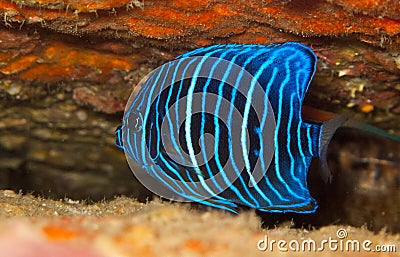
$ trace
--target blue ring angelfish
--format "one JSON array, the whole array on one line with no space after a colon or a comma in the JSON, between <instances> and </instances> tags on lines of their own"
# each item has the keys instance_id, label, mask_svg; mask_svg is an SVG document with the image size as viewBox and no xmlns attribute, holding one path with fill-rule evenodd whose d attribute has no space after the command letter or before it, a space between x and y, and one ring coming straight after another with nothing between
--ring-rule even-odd
<instances>
[{"instance_id":1,"label":"blue ring angelfish","mask_svg":"<svg viewBox=\"0 0 400 257\"><path fill-rule=\"evenodd\" d=\"M310 48L298 43L291 42L277 45L215 45L197 49L182 55L160 67L146 77L131 96L126 107L122 125L116 131L116 144L124 151L134 173L145 186L161 196L180 201L193 201L234 212L240 204L263 211L311 213L317 209L317 203L311 196L307 187L307 173L312 157L320 158L323 178L327 182L331 177L326 160L327 146L336 129L348 119L344 116L339 116L324 123L307 123L302 118L302 106L304 97L315 71L317 58Z\"/></svg>"}]
</instances>

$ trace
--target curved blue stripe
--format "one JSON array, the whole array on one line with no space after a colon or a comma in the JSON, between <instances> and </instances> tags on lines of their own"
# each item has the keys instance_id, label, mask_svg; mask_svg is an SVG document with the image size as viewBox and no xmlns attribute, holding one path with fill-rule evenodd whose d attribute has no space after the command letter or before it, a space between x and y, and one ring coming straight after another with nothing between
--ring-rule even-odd
<instances>
[{"instance_id":1,"label":"curved blue stripe","mask_svg":"<svg viewBox=\"0 0 400 257\"><path fill-rule=\"evenodd\" d=\"M279 133L281 125L281 120L283 101L283 90L285 86L289 81L290 75L290 68L288 64L289 60L293 59L296 56L290 55L292 56L286 58L285 61L286 74L285 78L282 82L280 87L278 100L279 104L278 103L277 124L275 134L275 138L276 142L279 142ZM275 144L276 148L275 161L275 166L276 174L278 179L290 194L294 197L299 199L303 199L303 198L293 191L286 182L282 176L281 173L279 160L280 156L279 147L279 143ZM281 51L277 51L273 53L275 56Z\"/></svg>"},{"instance_id":2,"label":"curved blue stripe","mask_svg":"<svg viewBox=\"0 0 400 257\"><path fill-rule=\"evenodd\" d=\"M143 117L143 129L141 147L142 156L142 161L143 165L150 165L147 163L146 156L146 151L148 151L146 144L146 128L147 118L149 115L150 108L151 104L150 102L152 99L152 97L155 87L151 87L148 97L147 105L146 106L145 113ZM164 70L165 66L163 66L162 65L161 70L157 75L156 79L153 84L157 84L159 80L163 70Z\"/></svg>"},{"instance_id":3,"label":"curved blue stripe","mask_svg":"<svg viewBox=\"0 0 400 257\"><path fill-rule=\"evenodd\" d=\"M288 155L290 159L290 173L293 180L297 182L300 187L303 191L307 191L307 190L297 176L295 176L294 172L295 160L291 151L291 128L293 120L293 112L295 111L293 108L293 100L296 94L294 93L292 93L290 99L290 104L289 109L290 107L289 113L289 117L287 129L287 149Z\"/></svg>"}]
</instances>

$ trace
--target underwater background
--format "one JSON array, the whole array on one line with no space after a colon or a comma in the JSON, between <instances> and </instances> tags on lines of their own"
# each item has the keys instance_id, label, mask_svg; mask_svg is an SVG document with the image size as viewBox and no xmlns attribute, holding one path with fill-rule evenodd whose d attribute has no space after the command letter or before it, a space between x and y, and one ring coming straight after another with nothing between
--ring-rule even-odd
<instances>
[{"instance_id":1,"label":"underwater background","mask_svg":"<svg viewBox=\"0 0 400 257\"><path fill-rule=\"evenodd\" d=\"M114 131L120 123L127 100L138 82L152 70L178 55L202 46L229 43L262 44L266 45L294 41L309 46L318 58L316 73L306 95L305 105L337 114L354 113L354 118L400 136L400 6L397 0L368 1L291 0L281 1L149 0L101 1L15 0L0 2L0 146L0 190L0 217L0 222L12 227L14 216L38 216L44 219L38 223L23 219L21 229L40 231L48 225L47 216L60 216L100 217L92 223L108 224L104 217L111 215L115 222L127 222L137 246L146 246L137 250L120 248L130 255L158 256L149 241L158 240L169 233L180 233L184 227L194 226L189 235L165 251L170 254L197 255L218 253L218 247L232 249L237 236L230 243L219 241L213 237L242 233L252 245L241 245L256 250L256 243L266 233L276 233L271 228L283 229L279 235L303 236L301 228L315 231L316 235L334 234L338 226L347 228L361 238L377 233L400 247L400 144L385 138L352 129L340 128L328 148L328 162L333 174L333 182L327 185L320 179L317 160L310 165L308 181L311 194L318 202L319 208L315 214L267 214L245 209L237 216L192 204L172 204L167 201L146 202L156 198L137 181L129 168L124 155L114 144ZM45 234L68 241L80 238L75 233L95 233L86 222L82 225L72 218L50 226ZM226 227L203 236L214 219L227 222ZM113 250L103 256L111 256L120 250L112 240ZM63 227L77 226L72 235ZM0 245L7 241L0 228ZM212 240L216 242L213 247L207 247ZM108 231L104 229L99 232L107 235Z\"/></svg>"}]
</instances>

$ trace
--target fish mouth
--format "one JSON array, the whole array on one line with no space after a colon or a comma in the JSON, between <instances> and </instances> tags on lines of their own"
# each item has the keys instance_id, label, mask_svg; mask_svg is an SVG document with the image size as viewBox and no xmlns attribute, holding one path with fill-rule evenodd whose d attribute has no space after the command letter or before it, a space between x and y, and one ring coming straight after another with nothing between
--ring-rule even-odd
<instances>
[{"instance_id":1,"label":"fish mouth","mask_svg":"<svg viewBox=\"0 0 400 257\"><path fill-rule=\"evenodd\" d=\"M122 135L122 124L118 126L115 130L115 135L114 142L115 144L119 149L124 150L123 146Z\"/></svg>"}]
</instances>

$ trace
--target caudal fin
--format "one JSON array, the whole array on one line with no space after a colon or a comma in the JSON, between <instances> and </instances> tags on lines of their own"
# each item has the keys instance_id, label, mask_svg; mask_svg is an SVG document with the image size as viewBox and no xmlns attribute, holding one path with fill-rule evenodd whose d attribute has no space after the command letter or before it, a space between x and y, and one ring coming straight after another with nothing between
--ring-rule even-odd
<instances>
[{"instance_id":1,"label":"caudal fin","mask_svg":"<svg viewBox=\"0 0 400 257\"><path fill-rule=\"evenodd\" d=\"M350 115L340 115L323 123L320 136L319 148L320 170L320 174L325 183L331 182L332 178L331 172L328 165L327 160L327 152L328 146L333 136L337 129L343 125L349 119Z\"/></svg>"},{"instance_id":2,"label":"caudal fin","mask_svg":"<svg viewBox=\"0 0 400 257\"><path fill-rule=\"evenodd\" d=\"M377 135L381 137L387 138L393 140L397 142L400 142L400 136L393 134L391 134L384 130L380 129L376 127L362 122L357 120L351 119L349 119L345 121L342 126L347 127L354 128L371 133Z\"/></svg>"}]
</instances>

